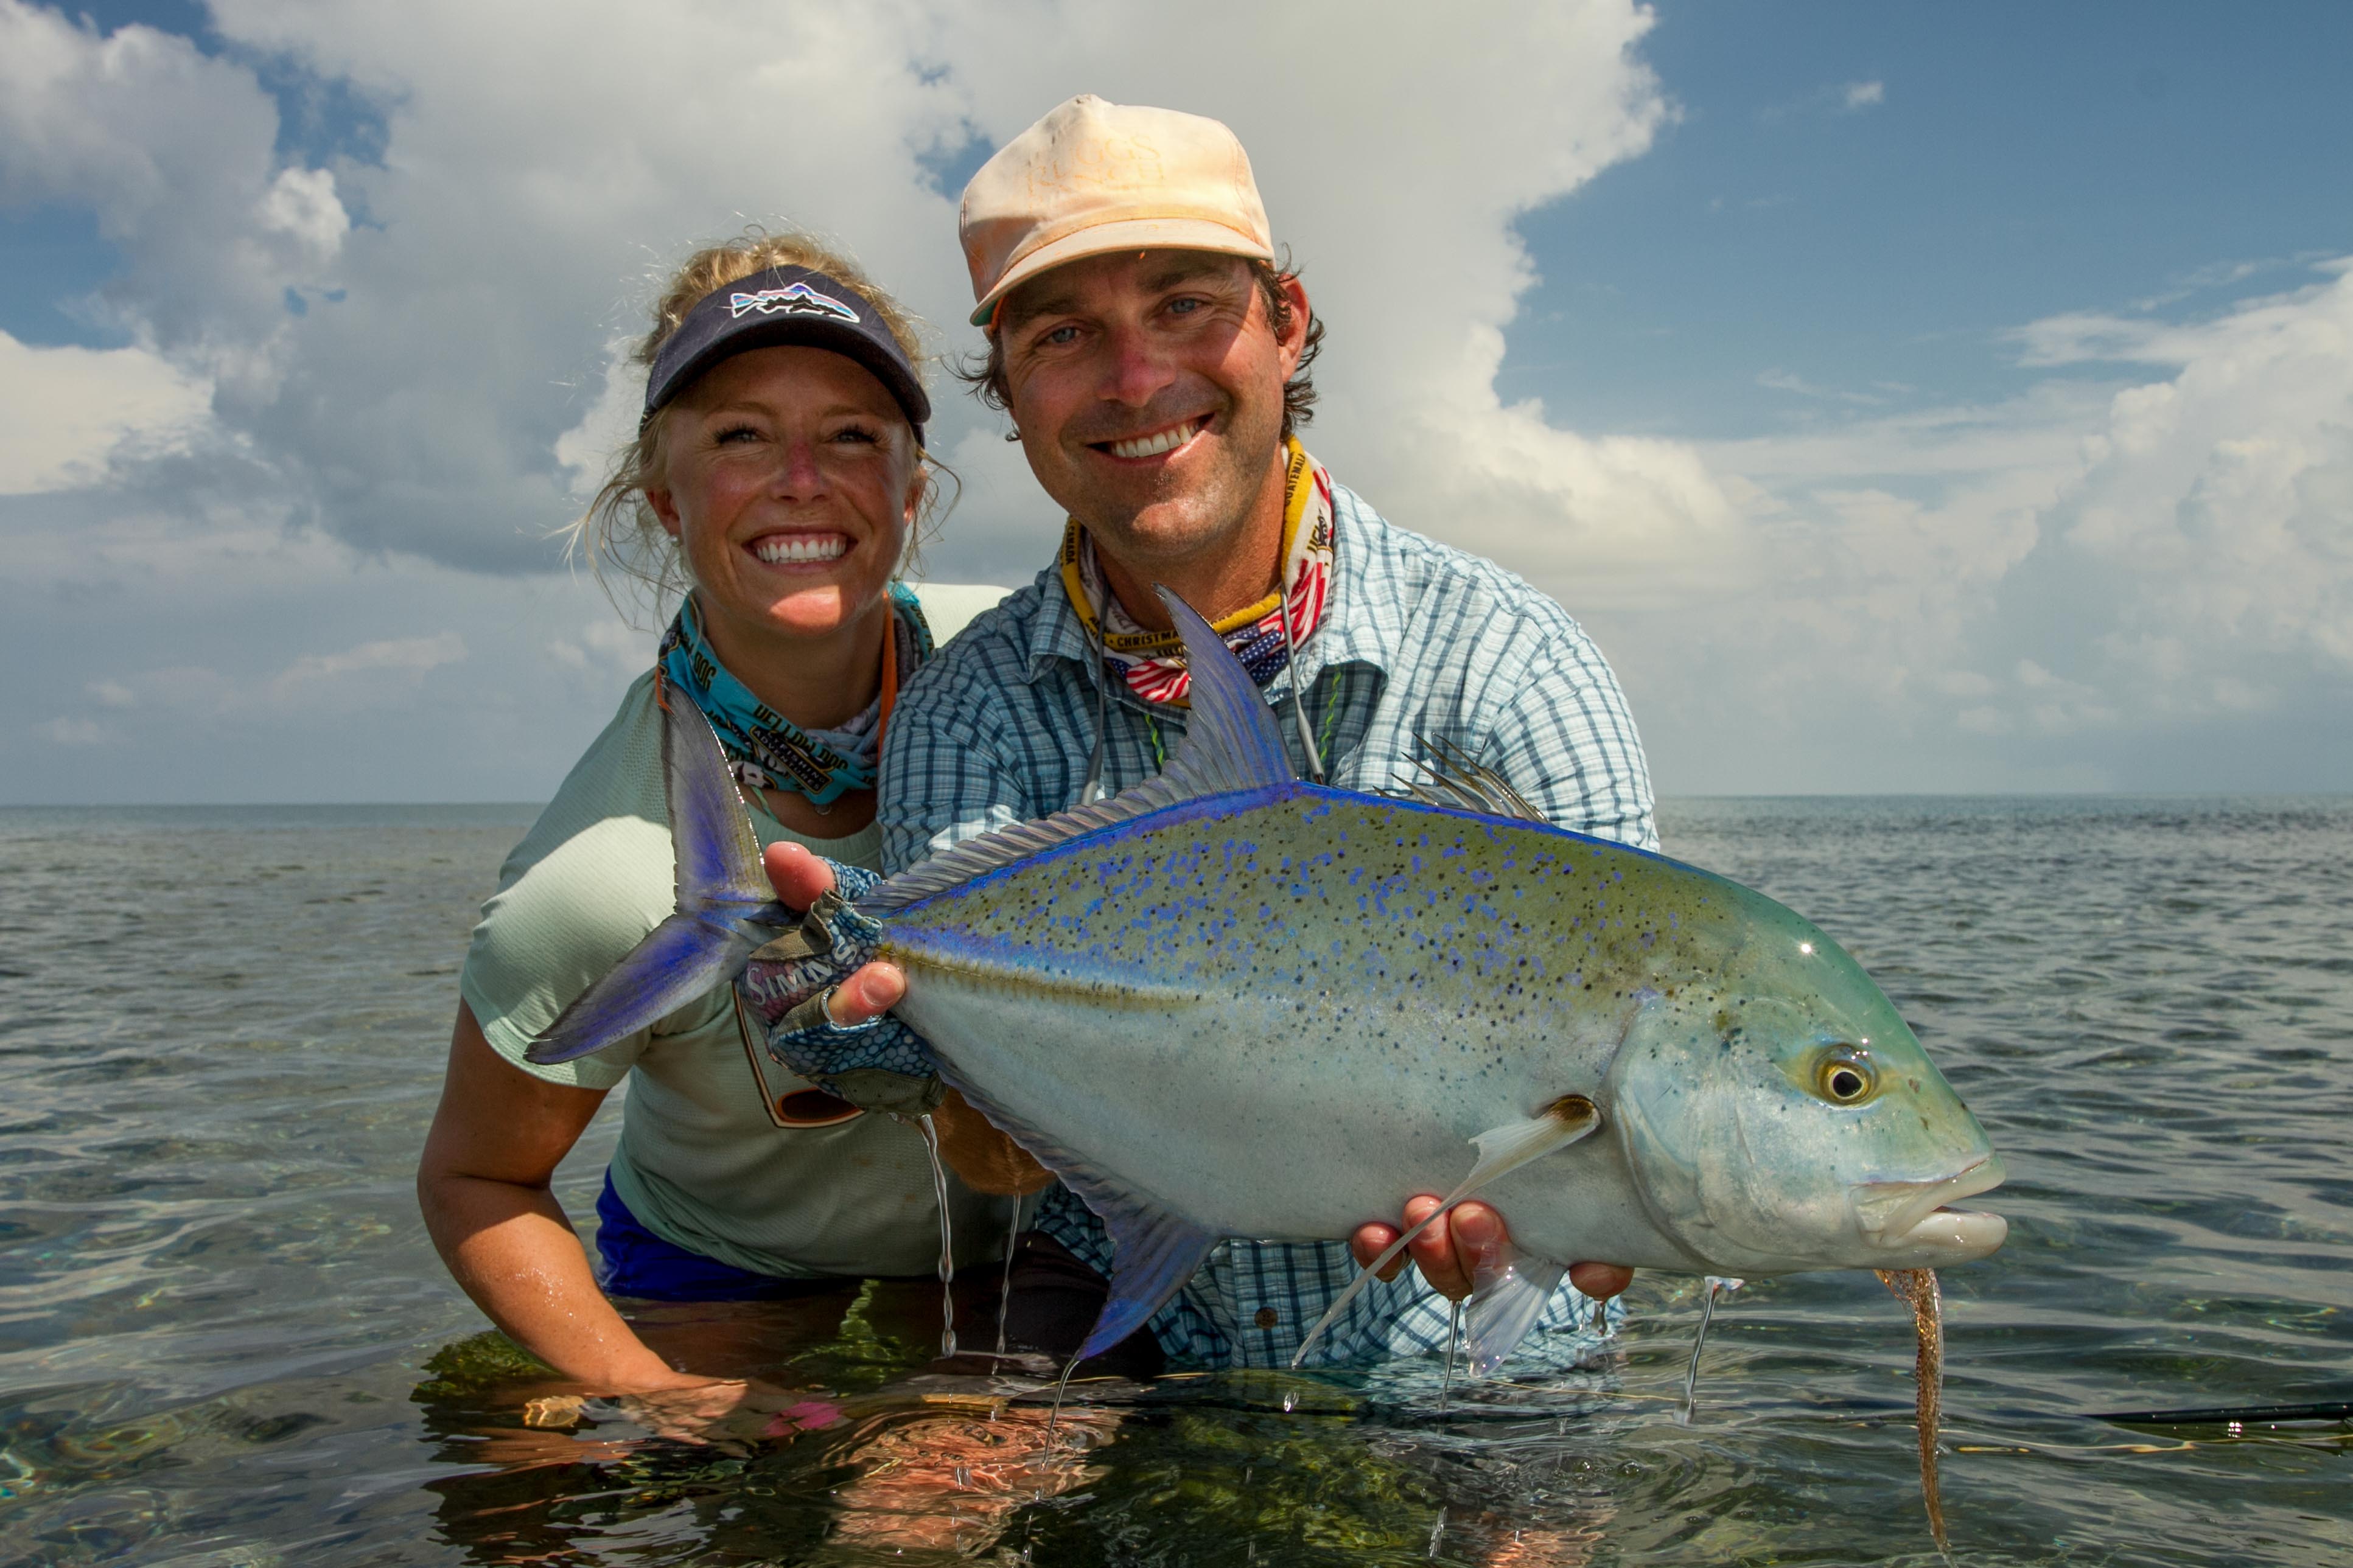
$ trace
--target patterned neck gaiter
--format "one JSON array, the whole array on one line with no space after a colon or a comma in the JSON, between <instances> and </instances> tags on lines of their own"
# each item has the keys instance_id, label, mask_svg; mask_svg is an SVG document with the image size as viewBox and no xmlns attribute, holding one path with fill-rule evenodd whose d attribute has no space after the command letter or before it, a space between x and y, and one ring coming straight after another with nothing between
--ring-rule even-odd
<instances>
[{"instance_id":1,"label":"patterned neck gaiter","mask_svg":"<svg viewBox=\"0 0 2353 1568\"><path fill-rule=\"evenodd\" d=\"M872 704L838 730L804 730L766 706L716 658L702 632L691 593L659 643L657 660L670 684L690 696L712 723L734 778L751 787L797 791L822 808L849 791L874 788L881 732L898 684L931 656L934 642L915 595L902 583L891 584L892 642L885 648L883 688Z\"/></svg>"},{"instance_id":2,"label":"patterned neck gaiter","mask_svg":"<svg viewBox=\"0 0 2353 1568\"><path fill-rule=\"evenodd\" d=\"M1295 438L1286 442L1285 497L1280 588L1259 602L1213 624L1258 686L1266 687L1288 663L1292 645L1303 644L1326 614L1335 559L1332 489L1328 472L1309 457ZM1104 581L1091 536L1072 519L1067 525L1060 554L1061 579L1073 610L1103 651L1106 663L1134 694L1150 703L1186 705L1190 683L1180 638L1175 632L1146 631L1127 614ZM1284 615L1289 616L1290 637L1284 636Z\"/></svg>"}]
</instances>

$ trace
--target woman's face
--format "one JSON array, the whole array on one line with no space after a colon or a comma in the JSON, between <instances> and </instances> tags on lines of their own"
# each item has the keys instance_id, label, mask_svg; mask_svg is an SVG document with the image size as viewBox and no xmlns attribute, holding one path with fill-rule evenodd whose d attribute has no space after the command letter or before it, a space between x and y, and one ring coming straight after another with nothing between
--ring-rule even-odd
<instances>
[{"instance_id":1,"label":"woman's face","mask_svg":"<svg viewBox=\"0 0 2353 1568\"><path fill-rule=\"evenodd\" d=\"M707 626L724 657L730 647L747 652L768 638L819 638L853 626L879 605L904 551L923 485L912 428L896 402L872 373L843 355L807 346L776 346L735 353L697 378L667 409L662 486L646 492L662 525L681 546Z\"/></svg>"}]
</instances>

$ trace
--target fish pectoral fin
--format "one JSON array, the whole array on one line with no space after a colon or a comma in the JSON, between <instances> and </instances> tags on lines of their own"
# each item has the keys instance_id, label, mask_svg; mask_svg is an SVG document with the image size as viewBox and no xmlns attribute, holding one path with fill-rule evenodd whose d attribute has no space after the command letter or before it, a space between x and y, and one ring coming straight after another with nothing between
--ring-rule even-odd
<instances>
[{"instance_id":1,"label":"fish pectoral fin","mask_svg":"<svg viewBox=\"0 0 2353 1568\"><path fill-rule=\"evenodd\" d=\"M1449 1207L1510 1171L1580 1141L1600 1128L1602 1115L1586 1096L1570 1094L1554 1100L1533 1117L1482 1131L1471 1140L1481 1152L1471 1173L1446 1203Z\"/></svg>"},{"instance_id":2,"label":"fish pectoral fin","mask_svg":"<svg viewBox=\"0 0 2353 1568\"><path fill-rule=\"evenodd\" d=\"M1298 1368L1312 1347L1382 1268L1386 1268L1422 1231L1440 1216L1504 1173L1587 1137L1601 1125L1600 1111L1587 1096L1570 1094L1554 1100L1533 1117L1491 1129L1472 1137L1480 1152L1471 1172L1437 1207L1408 1229L1360 1272L1308 1332L1290 1364Z\"/></svg>"},{"instance_id":3,"label":"fish pectoral fin","mask_svg":"<svg viewBox=\"0 0 2353 1568\"><path fill-rule=\"evenodd\" d=\"M1482 1377L1491 1374L1526 1335L1549 1301L1566 1272L1565 1265L1523 1253L1506 1245L1476 1271L1465 1315L1465 1342L1472 1372Z\"/></svg>"}]
</instances>

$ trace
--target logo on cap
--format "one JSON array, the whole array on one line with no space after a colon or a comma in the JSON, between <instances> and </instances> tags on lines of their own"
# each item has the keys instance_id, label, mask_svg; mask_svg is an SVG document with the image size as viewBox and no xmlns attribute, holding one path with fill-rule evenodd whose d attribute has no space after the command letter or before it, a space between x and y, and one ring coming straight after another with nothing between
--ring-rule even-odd
<instances>
[{"instance_id":1,"label":"logo on cap","mask_svg":"<svg viewBox=\"0 0 2353 1568\"><path fill-rule=\"evenodd\" d=\"M751 294L734 292L730 295L731 319L738 319L750 312L770 315L775 313L828 315L853 323L860 321L859 314L845 303L809 287L807 283L797 281L785 288L765 289Z\"/></svg>"}]
</instances>

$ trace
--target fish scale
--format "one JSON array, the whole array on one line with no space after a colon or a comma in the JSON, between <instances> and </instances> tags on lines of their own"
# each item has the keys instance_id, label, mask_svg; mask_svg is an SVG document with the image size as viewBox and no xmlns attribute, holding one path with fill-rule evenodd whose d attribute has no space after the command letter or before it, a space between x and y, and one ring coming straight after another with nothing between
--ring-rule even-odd
<instances>
[{"instance_id":1,"label":"fish scale","mask_svg":"<svg viewBox=\"0 0 2353 1568\"><path fill-rule=\"evenodd\" d=\"M1737 917L1746 889L1655 857L1534 826L1295 784L1183 806L1074 840L894 912L884 952L910 971L910 998L901 1010L1010 1121L1050 1121L1068 1150L1221 1233L1285 1240L1335 1237L1461 1176L1470 1138L1564 1093L1599 1091L1622 1032L1602 1026L1645 992L1685 1011L1706 975L1734 967L1753 927ZM1575 1226L1513 1224L1523 1243L1541 1252L1691 1268L1690 1251L1647 1222L1612 1149L1601 1144L1565 1152L1542 1179L1591 1187ZM1082 992L1162 1010L1152 1029L1129 1019L1087 1041L1068 1040L1037 999ZM1120 1092L1074 1116L1060 1060L1075 1048L1115 1061ZM1408 1126L1382 1098L1352 1092L1366 1081L1413 1081L1422 1096Z\"/></svg>"}]
</instances>

